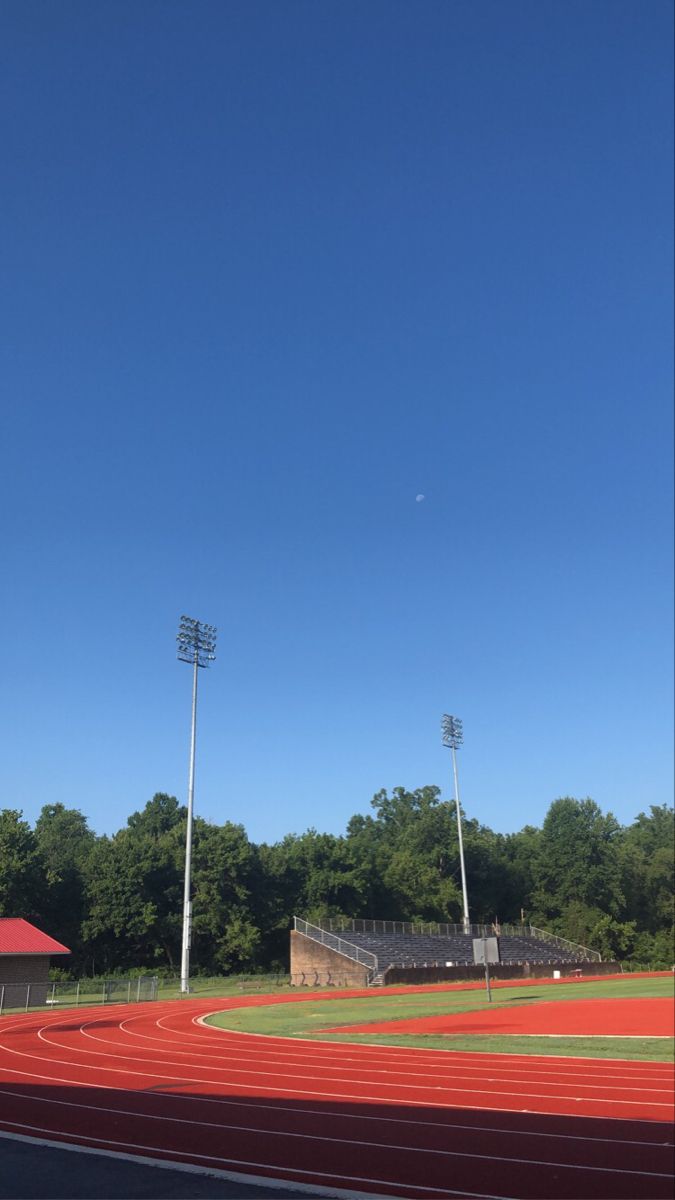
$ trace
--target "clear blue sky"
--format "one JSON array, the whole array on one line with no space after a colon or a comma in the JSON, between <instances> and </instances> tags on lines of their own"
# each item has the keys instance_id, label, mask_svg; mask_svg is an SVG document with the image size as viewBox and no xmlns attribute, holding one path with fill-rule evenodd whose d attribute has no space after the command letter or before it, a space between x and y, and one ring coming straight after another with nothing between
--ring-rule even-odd
<instances>
[{"instance_id":1,"label":"clear blue sky","mask_svg":"<svg viewBox=\"0 0 675 1200\"><path fill-rule=\"evenodd\" d=\"M312 1L4 0L0 9L2 132L2 602L1 807L20 807L31 823L46 802L80 807L98 832L116 830L158 790L186 799L191 675L174 653L181 612L219 626L218 661L201 679L195 809L206 818L241 821L255 842L310 828L340 833L381 787L439 785L451 795L451 762L439 739L443 711L464 718L459 784L467 814L503 832L540 823L554 797L589 795L626 824L643 808L672 800L672 6L669 0Z\"/></svg>"}]
</instances>

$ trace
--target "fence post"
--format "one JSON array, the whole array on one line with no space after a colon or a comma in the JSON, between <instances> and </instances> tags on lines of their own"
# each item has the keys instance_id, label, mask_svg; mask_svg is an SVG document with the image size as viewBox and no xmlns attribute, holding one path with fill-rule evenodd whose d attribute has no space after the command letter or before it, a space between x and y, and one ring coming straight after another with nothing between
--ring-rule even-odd
<instances>
[{"instance_id":1,"label":"fence post","mask_svg":"<svg viewBox=\"0 0 675 1200\"><path fill-rule=\"evenodd\" d=\"M0 989L0 1016L2 1016L4 1001L5 987L4 983Z\"/></svg>"},{"instance_id":2,"label":"fence post","mask_svg":"<svg viewBox=\"0 0 675 1200\"><path fill-rule=\"evenodd\" d=\"M76 998L76 1007L79 1007L80 989L80 982L78 979L77 983Z\"/></svg>"},{"instance_id":3,"label":"fence post","mask_svg":"<svg viewBox=\"0 0 675 1200\"><path fill-rule=\"evenodd\" d=\"M53 1008L55 1000L55 989L56 985L53 981L52 990L51 1002L52 1008Z\"/></svg>"},{"instance_id":4,"label":"fence post","mask_svg":"<svg viewBox=\"0 0 675 1200\"><path fill-rule=\"evenodd\" d=\"M102 984L103 988L103 992L102 1001L105 1005L106 999L106 981L104 980Z\"/></svg>"},{"instance_id":5,"label":"fence post","mask_svg":"<svg viewBox=\"0 0 675 1200\"><path fill-rule=\"evenodd\" d=\"M130 1001L131 989L131 980L129 980L128 983L128 994L127 1003L131 1002Z\"/></svg>"},{"instance_id":6,"label":"fence post","mask_svg":"<svg viewBox=\"0 0 675 1200\"><path fill-rule=\"evenodd\" d=\"M25 1011L27 1014L29 1007L31 985L27 983L27 989L26 1002Z\"/></svg>"},{"instance_id":7,"label":"fence post","mask_svg":"<svg viewBox=\"0 0 675 1200\"><path fill-rule=\"evenodd\" d=\"M137 996L136 998L138 1003L140 1001L141 983L141 978L139 975L138 979L137 988Z\"/></svg>"}]
</instances>

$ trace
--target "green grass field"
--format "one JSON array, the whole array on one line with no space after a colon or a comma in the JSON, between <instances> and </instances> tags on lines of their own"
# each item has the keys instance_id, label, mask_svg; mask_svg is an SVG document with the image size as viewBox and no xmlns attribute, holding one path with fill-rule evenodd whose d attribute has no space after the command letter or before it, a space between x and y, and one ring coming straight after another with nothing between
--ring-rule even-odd
<instances>
[{"instance_id":1,"label":"green grass field","mask_svg":"<svg viewBox=\"0 0 675 1200\"><path fill-rule=\"evenodd\" d=\"M460 1036L357 1034L348 1031L351 1024L480 1011L502 1007L508 1008L542 1002L597 998L673 997L673 980L668 978L633 979L626 977L619 980L591 981L580 984L534 985L493 990L490 1004L484 989L456 992L436 990L395 995L385 989L367 997L351 999L309 998L305 1001L224 1012L209 1018L210 1023L233 1030L294 1038L319 1038L330 1041L421 1047L435 1050L557 1055L667 1061L673 1059L673 1040L649 1038L558 1038L487 1035ZM325 1027L346 1026L344 1033L323 1033Z\"/></svg>"}]
</instances>

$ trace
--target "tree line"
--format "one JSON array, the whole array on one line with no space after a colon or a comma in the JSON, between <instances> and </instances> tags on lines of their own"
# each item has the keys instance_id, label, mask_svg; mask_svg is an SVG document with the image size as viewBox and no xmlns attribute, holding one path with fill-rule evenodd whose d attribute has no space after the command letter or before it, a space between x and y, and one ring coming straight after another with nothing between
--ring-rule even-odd
<instances>
[{"instance_id":1,"label":"tree line","mask_svg":"<svg viewBox=\"0 0 675 1200\"><path fill-rule=\"evenodd\" d=\"M372 801L372 814L352 816L344 836L309 830L272 844L252 844L242 824L195 819L193 843L193 934L190 966L195 973L213 974L288 969L288 932L294 914L315 922L330 916L440 922L461 920L462 899L455 803L443 801L437 786L379 792ZM141 968L168 973L179 972L187 811L174 796L158 793L114 835L95 835L81 811L60 804L44 805L33 829L18 810L0 809L0 916L26 917L72 950L68 970L79 975ZM625 827L591 800L565 797L553 801L541 827L528 826L513 834L496 833L474 819L462 819L471 920L476 923L525 921L600 951L603 957L669 966L673 963L673 808L656 805Z\"/></svg>"}]
</instances>

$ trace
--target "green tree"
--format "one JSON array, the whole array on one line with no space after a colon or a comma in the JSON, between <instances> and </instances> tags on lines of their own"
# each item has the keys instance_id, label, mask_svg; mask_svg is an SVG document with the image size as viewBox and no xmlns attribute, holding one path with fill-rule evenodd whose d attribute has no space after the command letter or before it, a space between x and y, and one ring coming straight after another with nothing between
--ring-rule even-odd
<instances>
[{"instance_id":1,"label":"green tree","mask_svg":"<svg viewBox=\"0 0 675 1200\"><path fill-rule=\"evenodd\" d=\"M77 971L83 964L82 923L85 917L85 883L87 862L93 851L96 839L81 812L58 803L43 807L35 826L35 838L44 872L46 888L44 907L45 920L50 933L71 949L71 957L68 961L68 969Z\"/></svg>"},{"instance_id":2,"label":"green tree","mask_svg":"<svg viewBox=\"0 0 675 1200\"><path fill-rule=\"evenodd\" d=\"M640 813L633 824L624 830L619 849L619 860L623 887L626 897L627 910L644 932L654 933L673 930L673 899L675 880L674 846L675 842L675 816L672 806L651 806L649 814Z\"/></svg>"},{"instance_id":3,"label":"green tree","mask_svg":"<svg viewBox=\"0 0 675 1200\"><path fill-rule=\"evenodd\" d=\"M193 938L192 961L196 969L204 971L231 972L254 968L258 965L261 936L253 895L258 873L257 849L250 843L242 825L228 822L220 826L196 819L194 827L192 883L193 887Z\"/></svg>"},{"instance_id":4,"label":"green tree","mask_svg":"<svg viewBox=\"0 0 675 1200\"><path fill-rule=\"evenodd\" d=\"M141 811L133 813L128 819L127 826L132 832L135 837L147 837L157 841L180 825L184 827L187 816L187 810L184 806L180 806L178 800L174 797L164 793L156 793Z\"/></svg>"},{"instance_id":5,"label":"green tree","mask_svg":"<svg viewBox=\"0 0 675 1200\"><path fill-rule=\"evenodd\" d=\"M384 790L376 794L371 803L377 818L353 818L348 827L348 838L358 858L365 852L372 878L369 888L369 912L365 915L377 917L385 913L393 920L454 921L461 919L462 907L458 837L454 805L442 801L439 788L427 786L412 792L400 787L393 790L391 796Z\"/></svg>"},{"instance_id":6,"label":"green tree","mask_svg":"<svg viewBox=\"0 0 675 1200\"><path fill-rule=\"evenodd\" d=\"M84 937L91 943L95 959L108 970L115 967L166 966L175 971L179 960L182 923L184 816L174 798L158 793L142 812L133 814L126 827L110 838L100 839L88 861L86 888L88 915L83 928Z\"/></svg>"},{"instance_id":7,"label":"green tree","mask_svg":"<svg viewBox=\"0 0 675 1200\"><path fill-rule=\"evenodd\" d=\"M47 886L36 838L28 823L22 817L21 811L9 809L0 810L0 916L26 919L41 922L45 908Z\"/></svg>"},{"instance_id":8,"label":"green tree","mask_svg":"<svg viewBox=\"0 0 675 1200\"><path fill-rule=\"evenodd\" d=\"M620 826L611 813L604 815L592 799L577 800L566 796L553 802L544 820L538 858L535 867L534 907L547 920L558 918L572 906L579 904L619 919L624 909L618 854Z\"/></svg>"}]
</instances>

